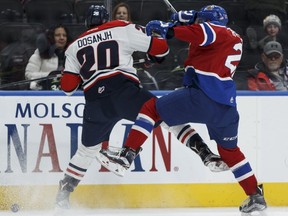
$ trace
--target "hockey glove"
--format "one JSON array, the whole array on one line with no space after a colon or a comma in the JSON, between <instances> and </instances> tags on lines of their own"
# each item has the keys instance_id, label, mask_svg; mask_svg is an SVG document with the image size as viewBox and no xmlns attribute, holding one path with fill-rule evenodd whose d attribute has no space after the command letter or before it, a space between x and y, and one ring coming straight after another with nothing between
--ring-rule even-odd
<instances>
[{"instance_id":1,"label":"hockey glove","mask_svg":"<svg viewBox=\"0 0 288 216\"><path fill-rule=\"evenodd\" d=\"M149 54L147 54L147 59L152 63L156 63L161 64L165 59L165 57L161 57L153 56Z\"/></svg>"},{"instance_id":2,"label":"hockey glove","mask_svg":"<svg viewBox=\"0 0 288 216\"><path fill-rule=\"evenodd\" d=\"M198 79L194 69L192 68L188 68L185 72L183 78L183 86L186 87L196 87L198 82Z\"/></svg>"},{"instance_id":3,"label":"hockey glove","mask_svg":"<svg viewBox=\"0 0 288 216\"><path fill-rule=\"evenodd\" d=\"M158 20L153 20L149 22L148 22L146 26L146 34L149 36L154 36L155 34L160 36L161 37L166 39L166 35L170 27L171 29L174 25L174 23L166 22L168 23Z\"/></svg>"},{"instance_id":4,"label":"hockey glove","mask_svg":"<svg viewBox=\"0 0 288 216\"><path fill-rule=\"evenodd\" d=\"M196 19L197 15L197 11L193 10L189 10L184 11L180 11L176 13L173 13L170 18L172 23L179 24L184 24L188 25L189 23L189 25L194 23Z\"/></svg>"}]
</instances>

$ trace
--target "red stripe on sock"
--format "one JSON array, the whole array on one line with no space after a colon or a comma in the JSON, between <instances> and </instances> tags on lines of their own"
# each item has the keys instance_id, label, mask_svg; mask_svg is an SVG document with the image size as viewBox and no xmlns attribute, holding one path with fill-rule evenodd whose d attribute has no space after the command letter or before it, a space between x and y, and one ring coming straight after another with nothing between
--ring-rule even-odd
<instances>
[{"instance_id":1,"label":"red stripe on sock","mask_svg":"<svg viewBox=\"0 0 288 216\"><path fill-rule=\"evenodd\" d=\"M191 130L188 130L180 141L183 145L184 143L184 142L188 135L192 134L195 130L191 128L189 129Z\"/></svg>"},{"instance_id":2,"label":"red stripe on sock","mask_svg":"<svg viewBox=\"0 0 288 216\"><path fill-rule=\"evenodd\" d=\"M80 177L84 177L84 175L78 173L68 168L66 170L67 172L75 175Z\"/></svg>"}]
</instances>

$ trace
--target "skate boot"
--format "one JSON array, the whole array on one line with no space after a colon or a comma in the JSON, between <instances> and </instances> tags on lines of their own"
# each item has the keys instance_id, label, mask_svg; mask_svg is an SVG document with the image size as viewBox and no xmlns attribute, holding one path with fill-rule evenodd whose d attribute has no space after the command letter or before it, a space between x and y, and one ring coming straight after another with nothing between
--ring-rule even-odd
<instances>
[{"instance_id":1,"label":"skate boot","mask_svg":"<svg viewBox=\"0 0 288 216\"><path fill-rule=\"evenodd\" d=\"M199 155L201 159L205 166L206 166L213 172L220 172L229 170L229 168L225 162L221 159L221 157L213 153L209 148L204 142L199 135L194 135L194 136L189 139L187 143L187 147L188 147L192 150L197 154Z\"/></svg>"},{"instance_id":2,"label":"skate boot","mask_svg":"<svg viewBox=\"0 0 288 216\"><path fill-rule=\"evenodd\" d=\"M135 159L142 149L141 147L135 151L129 147L120 148L110 147L107 149L102 149L100 150L100 154L97 159L99 160L102 165L117 175L122 176L124 176L124 172L129 169L134 159Z\"/></svg>"},{"instance_id":3,"label":"skate boot","mask_svg":"<svg viewBox=\"0 0 288 216\"><path fill-rule=\"evenodd\" d=\"M240 211L244 213L250 213L256 211L262 211L267 208L267 206L266 202L264 198L264 193L263 186L262 184L257 187L257 193L249 196L242 204L239 208Z\"/></svg>"},{"instance_id":4,"label":"skate boot","mask_svg":"<svg viewBox=\"0 0 288 216\"><path fill-rule=\"evenodd\" d=\"M59 187L58 192L56 198L56 209L70 209L70 204L69 199L70 193L74 191L74 189L78 184L80 181L74 178L67 175L65 175L64 179L59 181Z\"/></svg>"}]
</instances>

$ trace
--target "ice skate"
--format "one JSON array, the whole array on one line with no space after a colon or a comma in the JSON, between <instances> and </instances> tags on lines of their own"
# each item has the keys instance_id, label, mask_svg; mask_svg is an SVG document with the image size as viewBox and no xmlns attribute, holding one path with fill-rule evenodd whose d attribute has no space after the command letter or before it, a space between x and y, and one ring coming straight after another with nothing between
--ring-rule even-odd
<instances>
[{"instance_id":1,"label":"ice skate","mask_svg":"<svg viewBox=\"0 0 288 216\"><path fill-rule=\"evenodd\" d=\"M212 172L220 172L229 170L229 168L227 164L222 160L220 156L213 154L208 148L207 151L210 151L203 161L204 165L208 167Z\"/></svg>"},{"instance_id":2,"label":"ice skate","mask_svg":"<svg viewBox=\"0 0 288 216\"><path fill-rule=\"evenodd\" d=\"M69 201L70 191L66 190L65 186L69 184L66 182L65 184L63 180L62 179L59 183L59 187L58 192L56 198L56 200L54 212L54 216L58 216L65 214L66 211L70 209L70 203Z\"/></svg>"},{"instance_id":3,"label":"ice skate","mask_svg":"<svg viewBox=\"0 0 288 216\"><path fill-rule=\"evenodd\" d=\"M110 146L106 149L101 149L97 155L96 154L96 158L99 162L99 163L110 171L119 176L123 177L126 170L125 168L117 163L113 162L115 161L110 159L113 158L119 158L122 150L122 148L114 147Z\"/></svg>"},{"instance_id":4,"label":"ice skate","mask_svg":"<svg viewBox=\"0 0 288 216\"><path fill-rule=\"evenodd\" d=\"M250 213L256 211L262 211L267 208L267 206L266 202L264 198L264 193L263 186L262 184L257 187L257 193L249 196L242 204L239 208L240 211L244 213Z\"/></svg>"},{"instance_id":5,"label":"ice skate","mask_svg":"<svg viewBox=\"0 0 288 216\"><path fill-rule=\"evenodd\" d=\"M125 171L129 169L131 164L133 161L137 156L142 149L143 148L140 148L136 151L128 147L122 148L109 147L108 149L102 149L100 150L100 154L97 158L102 165L114 173L119 176L124 176Z\"/></svg>"},{"instance_id":6,"label":"ice skate","mask_svg":"<svg viewBox=\"0 0 288 216\"><path fill-rule=\"evenodd\" d=\"M54 215L60 215L66 212L70 209L70 200L69 202L70 193L74 191L74 189L78 184L80 181L71 177L67 175L66 175L63 180L62 179L59 183L59 188L56 197L55 210Z\"/></svg>"},{"instance_id":7,"label":"ice skate","mask_svg":"<svg viewBox=\"0 0 288 216\"><path fill-rule=\"evenodd\" d=\"M225 162L221 159L221 157L215 154L208 148L207 143L206 145L200 137L199 140L195 140L195 138L192 142L191 138L187 143L187 147L188 147L200 156L201 159L205 166L206 166L213 172L220 172L229 170L229 168Z\"/></svg>"},{"instance_id":8,"label":"ice skate","mask_svg":"<svg viewBox=\"0 0 288 216\"><path fill-rule=\"evenodd\" d=\"M66 187L68 186L68 182L64 183L64 182L62 179L59 183L59 188L56 198L56 208L67 209L71 208L70 207L69 197L70 195L70 191L68 191Z\"/></svg>"}]
</instances>

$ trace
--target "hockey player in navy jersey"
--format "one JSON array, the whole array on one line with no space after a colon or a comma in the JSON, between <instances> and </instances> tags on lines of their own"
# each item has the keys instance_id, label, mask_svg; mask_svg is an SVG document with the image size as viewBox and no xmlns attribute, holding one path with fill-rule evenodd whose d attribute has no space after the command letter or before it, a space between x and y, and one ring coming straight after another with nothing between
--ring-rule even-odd
<instances>
[{"instance_id":1,"label":"hockey player in navy jersey","mask_svg":"<svg viewBox=\"0 0 288 216\"><path fill-rule=\"evenodd\" d=\"M128 169L139 151L141 145L145 142L153 127L159 120L163 120L169 126L173 128L173 126L188 123L201 123L206 125L210 138L216 141L218 150L221 157L227 164L242 188L249 197L243 203L240 207L240 211L246 213L257 211L261 211L266 208L266 204L263 194L262 185L258 185L256 178L248 161L237 145L239 117L236 104L236 91L235 84L232 77L241 58L242 52L242 40L240 36L231 29L226 27L228 20L226 12L223 8L215 5L210 5L202 8L199 12L195 11L181 11L172 15L173 22L166 23L158 20L151 21L146 25L146 29L148 36L156 33L162 37L168 39L174 37L180 40L189 43L189 53L185 63L185 73L183 81L184 88L175 91L158 99L153 97L143 105L126 141L125 146L119 154L109 150L100 150L101 154L107 158L108 163L116 163L124 168Z\"/></svg>"},{"instance_id":2,"label":"hockey player in navy jersey","mask_svg":"<svg viewBox=\"0 0 288 216\"><path fill-rule=\"evenodd\" d=\"M133 63L132 55L134 51L146 52L152 58L156 61L168 54L169 50L166 40L155 37L147 36L143 27L126 21L116 20L108 22L109 16L104 6L92 5L88 11L85 23L88 30L84 33L69 46L65 53L66 57L65 68L61 80L61 89L68 95L72 94L82 85L85 98L85 105L83 121L82 138L82 142L75 154L71 159L65 172L64 178L60 182L59 189L56 198L56 208L67 209L70 207L69 198L70 194L83 178L91 163L95 159L101 148L102 142L109 141L110 133L117 122L122 119L134 121L142 105L147 101L156 96L141 87ZM193 150L199 155L205 165L209 167L212 171L223 171L228 169L227 165L222 161L218 155L213 154L195 130L188 125L183 125L172 129L168 128L184 145L194 146Z\"/></svg>"}]
</instances>

